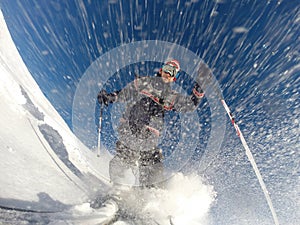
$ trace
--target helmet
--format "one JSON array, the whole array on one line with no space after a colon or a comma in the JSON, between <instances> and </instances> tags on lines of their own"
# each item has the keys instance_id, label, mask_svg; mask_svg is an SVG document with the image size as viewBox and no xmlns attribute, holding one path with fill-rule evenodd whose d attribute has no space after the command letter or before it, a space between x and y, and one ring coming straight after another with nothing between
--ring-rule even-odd
<instances>
[{"instance_id":1,"label":"helmet","mask_svg":"<svg viewBox=\"0 0 300 225\"><path fill-rule=\"evenodd\" d=\"M163 65L162 70L163 71L167 73L172 77L174 77L174 81L178 78L180 69L180 65L178 61L174 59L169 61L168 61Z\"/></svg>"}]
</instances>

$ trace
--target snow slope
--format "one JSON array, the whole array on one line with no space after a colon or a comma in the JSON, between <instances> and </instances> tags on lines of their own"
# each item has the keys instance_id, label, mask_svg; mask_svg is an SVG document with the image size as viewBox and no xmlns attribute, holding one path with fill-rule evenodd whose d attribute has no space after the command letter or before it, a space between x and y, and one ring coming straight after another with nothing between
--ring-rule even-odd
<instances>
[{"instance_id":1,"label":"snow slope","mask_svg":"<svg viewBox=\"0 0 300 225\"><path fill-rule=\"evenodd\" d=\"M45 97L25 66L11 38L1 13L0 18L0 61L0 119L1 132L0 139L1 147L0 156L1 160L0 173L0 182L1 186L0 199L1 206L22 208L26 209L55 211L71 204L77 204L87 200L92 191L97 191L105 183L107 171L105 171L107 160L98 158L75 137L63 120ZM91 180L98 181L93 184Z\"/></svg>"}]
</instances>

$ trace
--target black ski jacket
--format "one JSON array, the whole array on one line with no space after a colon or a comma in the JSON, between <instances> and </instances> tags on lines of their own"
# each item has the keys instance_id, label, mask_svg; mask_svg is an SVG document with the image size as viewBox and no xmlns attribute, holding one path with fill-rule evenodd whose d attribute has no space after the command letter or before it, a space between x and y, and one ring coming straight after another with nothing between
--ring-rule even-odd
<instances>
[{"instance_id":1,"label":"black ski jacket","mask_svg":"<svg viewBox=\"0 0 300 225\"><path fill-rule=\"evenodd\" d=\"M120 141L131 149L134 149L140 151L146 151L153 147L157 146L160 135L163 129L164 120L163 120L165 111L172 110L179 112L187 112L195 110L198 106L202 97L205 95L194 87L192 94L188 96L177 93L171 89L170 83L164 83L158 73L158 76L152 77L143 77L137 78L123 89L112 94L116 96L115 101L126 102L126 108L120 123L118 130Z\"/></svg>"}]
</instances>

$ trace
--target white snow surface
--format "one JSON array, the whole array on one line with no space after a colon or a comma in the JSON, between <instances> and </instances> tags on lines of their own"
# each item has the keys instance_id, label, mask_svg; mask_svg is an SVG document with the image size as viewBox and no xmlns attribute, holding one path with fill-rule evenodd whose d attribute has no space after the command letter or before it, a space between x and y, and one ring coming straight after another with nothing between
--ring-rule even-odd
<instances>
[{"instance_id":1,"label":"white snow surface","mask_svg":"<svg viewBox=\"0 0 300 225\"><path fill-rule=\"evenodd\" d=\"M55 201L59 201L64 204L75 204L83 202L88 198L91 189L98 187L87 187L86 183L73 173L59 158L42 135L38 127L40 125L47 124L52 129L57 131L63 140L63 145L67 148L68 158L77 168L84 175L92 175L100 179L105 183L105 168L107 168L106 161L98 158L77 139L57 112L43 94L26 67L21 58L11 38L2 15L0 21L0 28L1 32L0 39L0 105L0 119L1 133L0 137L1 149L0 153L1 163L0 181L1 187L0 199L15 199L25 201L39 201L39 195L45 193ZM32 103L30 104L22 92L21 87L23 88ZM44 115L44 119L37 119L34 113ZM26 103L30 105L34 114L27 109Z\"/></svg>"},{"instance_id":2,"label":"white snow surface","mask_svg":"<svg viewBox=\"0 0 300 225\"><path fill-rule=\"evenodd\" d=\"M96 192L106 192L110 187L108 176L108 162L111 156L96 157L96 154L88 149L79 141L43 94L22 60L12 40L3 17L1 13L0 18L0 105L0 127L0 139L1 147L0 156L1 160L0 173L0 183L1 187L0 198L0 206L4 207L37 211L54 211L67 210L76 218L83 216L88 217L92 215L99 217L111 216L109 212L104 215L91 208L88 202ZM152 215L163 224L169 224L169 216L175 224L206 224L210 208L214 201L215 195L212 186L203 183L202 179L196 175L185 176L179 173L171 178L165 190L153 190L143 194L143 208L136 209L143 213ZM40 128L42 126L46 127L50 134L59 134L63 143L59 139L55 139L53 143L65 146L68 164L59 155L44 136ZM83 218L78 224L88 224ZM89 224L99 223L99 219ZM125 224L120 221L115 224ZM136 202L131 202L134 206Z\"/></svg>"},{"instance_id":3,"label":"white snow surface","mask_svg":"<svg viewBox=\"0 0 300 225\"><path fill-rule=\"evenodd\" d=\"M147 197L147 202L144 208L144 212L149 212L156 217L159 221L163 221L168 214L171 217L174 224L187 224L191 225L202 224L206 224L208 219L207 217L211 206L217 194L213 191L213 187L209 185L205 185L202 179L197 175L193 175L185 176L180 173L176 173L168 183L165 190L153 190Z\"/></svg>"}]
</instances>

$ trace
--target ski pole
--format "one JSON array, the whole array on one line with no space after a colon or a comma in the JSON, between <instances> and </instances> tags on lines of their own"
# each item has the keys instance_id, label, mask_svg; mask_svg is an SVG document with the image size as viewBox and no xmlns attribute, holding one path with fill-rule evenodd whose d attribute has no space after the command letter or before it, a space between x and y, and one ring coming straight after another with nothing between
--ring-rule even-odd
<instances>
[{"instance_id":1,"label":"ski pole","mask_svg":"<svg viewBox=\"0 0 300 225\"><path fill-rule=\"evenodd\" d=\"M101 139L102 124L103 114L103 104L105 103L101 103L100 110L99 122L98 129L98 144L97 153L97 157L100 157L100 153Z\"/></svg>"},{"instance_id":2,"label":"ski pole","mask_svg":"<svg viewBox=\"0 0 300 225\"><path fill-rule=\"evenodd\" d=\"M201 63L198 70L198 76L196 79L196 81L203 85L206 88L213 88L213 89L217 94L224 108L230 119L230 120L236 131L237 135L240 139L243 146L245 150L245 152L250 162L258 180L267 202L273 218L274 222L275 225L279 225L278 217L277 216L274 208L268 191L262 177L260 172L255 161L252 153L239 127L236 122L234 117L225 101L221 91L217 86L218 85L217 81L212 74L212 73L208 66L202 63Z\"/></svg>"},{"instance_id":3,"label":"ski pole","mask_svg":"<svg viewBox=\"0 0 300 225\"><path fill-rule=\"evenodd\" d=\"M255 172L257 178L265 196L267 202L269 206L275 225L279 225L279 222L274 208L268 191L264 182L261 174L258 168L251 151L238 125L236 124L235 119L232 114L229 108L224 99L220 99L235 129L237 134L240 139L245 150L247 156Z\"/></svg>"}]
</instances>

